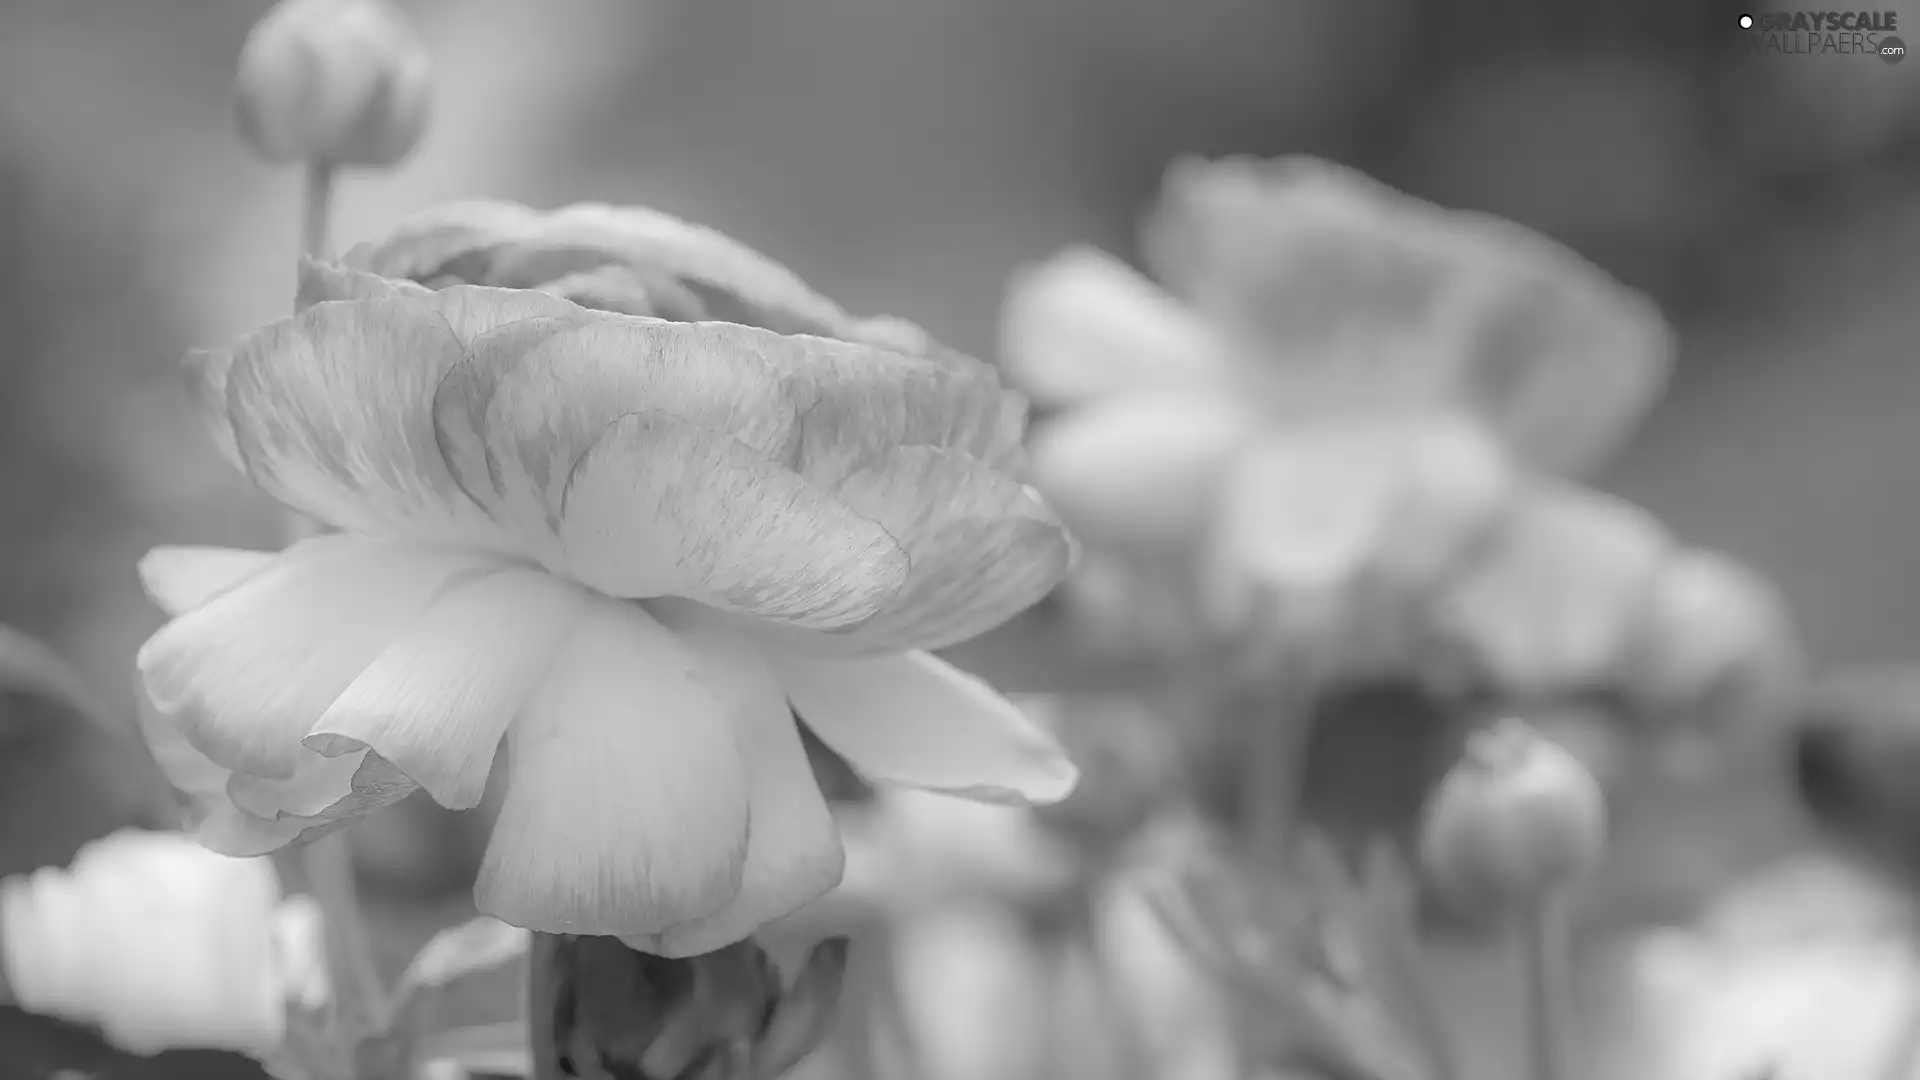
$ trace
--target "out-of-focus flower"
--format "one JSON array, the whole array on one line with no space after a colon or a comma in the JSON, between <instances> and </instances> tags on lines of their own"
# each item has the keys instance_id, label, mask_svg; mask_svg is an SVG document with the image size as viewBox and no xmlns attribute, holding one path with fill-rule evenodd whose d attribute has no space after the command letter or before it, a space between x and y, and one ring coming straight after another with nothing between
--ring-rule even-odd
<instances>
[{"instance_id":1,"label":"out-of-focus flower","mask_svg":"<svg viewBox=\"0 0 1920 1080\"><path fill-rule=\"evenodd\" d=\"M266 851L422 788L451 809L479 802L503 737L509 749L506 791L475 890L481 911L534 931L606 934L667 957L713 951L828 890L842 875L843 848L807 761L792 712L868 778L1003 803L1053 802L1071 790L1077 772L1048 734L989 688L924 652L973 637L1037 600L1065 574L1072 545L1050 512L1015 478L1023 411L986 365L951 353L932 359L870 344L720 322L684 323L594 311L541 292L460 285L444 290L309 262L303 312L190 363L222 448L273 498L342 530L273 553L158 549L141 565L150 593L175 618L142 648L139 664L155 707L147 732L175 784L198 798L203 842L236 854Z\"/></svg>"},{"instance_id":2,"label":"out-of-focus flower","mask_svg":"<svg viewBox=\"0 0 1920 1080\"><path fill-rule=\"evenodd\" d=\"M1577 758L1519 721L1508 720L1470 735L1461 760L1444 778L1425 812L1418 844L1423 868L1441 896L1464 912L1511 912L1529 907L1594 867L1605 849L1606 805L1598 782Z\"/></svg>"},{"instance_id":3,"label":"out-of-focus flower","mask_svg":"<svg viewBox=\"0 0 1920 1080\"><path fill-rule=\"evenodd\" d=\"M1170 173L1161 205L1146 229L1148 257L1168 291L1103 253L1077 249L1029 271L1012 285L1004 317L1003 361L1012 378L1044 403L1065 410L1035 439L1035 481L1093 550L1125 554L1139 574L1196 581L1213 623L1234 635L1250 629L1313 643L1357 668L1404 662L1407 604L1487 532L1516 489L1516 462L1556 472L1584 471L1618 444L1665 384L1671 334L1654 306L1561 247L1506 222L1441 209L1389 190L1356 172L1311 159L1182 163Z\"/></svg>"},{"instance_id":4,"label":"out-of-focus flower","mask_svg":"<svg viewBox=\"0 0 1920 1080\"><path fill-rule=\"evenodd\" d=\"M748 940L691 959L669 959L636 952L607 937L542 936L535 938L531 990L533 1053L538 1073L544 1074L558 1062L570 1063L553 1074L715 1080L778 1080L818 1045L834 1021L847 961L847 941L836 937L810 951L798 973L789 979L759 946Z\"/></svg>"},{"instance_id":5,"label":"out-of-focus flower","mask_svg":"<svg viewBox=\"0 0 1920 1080\"><path fill-rule=\"evenodd\" d=\"M431 62L409 24L387 0L282 0L253 29L242 48L236 85L240 129L245 142L262 157L274 163L311 162L324 165L383 166L393 164L413 149L425 126L431 94Z\"/></svg>"},{"instance_id":6,"label":"out-of-focus flower","mask_svg":"<svg viewBox=\"0 0 1920 1080\"><path fill-rule=\"evenodd\" d=\"M1917 961L1908 899L1829 862L1800 859L1736 886L1692 926L1656 931L1632 942L1623 955L1621 993L1629 1015L1610 1040L1619 1056L1605 1075L1623 1080L1695 1080L1699 1078L1817 1077L1835 1080L1909 1080L1920 1075L1920 1061L1904 1072L1894 1070L1907 1025L1920 1007L1920 966Z\"/></svg>"},{"instance_id":7,"label":"out-of-focus flower","mask_svg":"<svg viewBox=\"0 0 1920 1080\"><path fill-rule=\"evenodd\" d=\"M286 1033L288 1008L319 1008L328 996L320 910L305 896L285 897L269 860L233 858L211 853L183 834L125 830L83 846L68 868L48 868L0 881L0 970L18 1005L29 1011L98 1026L113 1045L140 1055L186 1048L225 1049L264 1057L277 1049Z\"/></svg>"}]
</instances>

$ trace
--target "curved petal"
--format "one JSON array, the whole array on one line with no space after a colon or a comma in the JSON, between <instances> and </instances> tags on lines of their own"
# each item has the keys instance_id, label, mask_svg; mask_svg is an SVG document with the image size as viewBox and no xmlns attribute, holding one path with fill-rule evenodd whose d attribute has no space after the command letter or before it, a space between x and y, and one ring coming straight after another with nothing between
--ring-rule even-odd
<instances>
[{"instance_id":1,"label":"curved petal","mask_svg":"<svg viewBox=\"0 0 1920 1080\"><path fill-rule=\"evenodd\" d=\"M266 777L291 778L312 754L299 743L330 705L453 578L495 566L485 557L399 543L324 536L294 546L256 576L163 627L140 650L138 666L156 707L175 716L193 743L223 765Z\"/></svg>"},{"instance_id":2,"label":"curved petal","mask_svg":"<svg viewBox=\"0 0 1920 1080\"><path fill-rule=\"evenodd\" d=\"M309 256L302 256L299 266L299 277L295 308L299 312L321 302L427 297L431 291L412 282L385 276Z\"/></svg>"},{"instance_id":3,"label":"curved petal","mask_svg":"<svg viewBox=\"0 0 1920 1080\"><path fill-rule=\"evenodd\" d=\"M150 550L139 562L138 570L144 589L157 605L170 616L177 616L206 603L270 566L279 557L278 553L207 547L167 546Z\"/></svg>"},{"instance_id":4,"label":"curved petal","mask_svg":"<svg viewBox=\"0 0 1920 1080\"><path fill-rule=\"evenodd\" d=\"M454 201L433 206L407 217L380 243L358 245L345 256L347 265L387 277L427 281L449 273L449 264L502 243L530 238L538 234L544 215L523 205L504 201L475 199Z\"/></svg>"},{"instance_id":5,"label":"curved petal","mask_svg":"<svg viewBox=\"0 0 1920 1080\"><path fill-rule=\"evenodd\" d=\"M884 528L731 438L662 413L640 412L616 421L579 461L567 483L559 530L571 576L610 595L639 598L672 595L800 626L829 628L867 620L898 593L909 572L909 557Z\"/></svg>"},{"instance_id":6,"label":"curved petal","mask_svg":"<svg viewBox=\"0 0 1920 1080\"><path fill-rule=\"evenodd\" d=\"M727 709L746 769L751 825L740 892L734 900L712 915L671 927L660 934L626 942L635 949L661 956L678 957L702 954L743 939L760 926L788 914L832 889L842 878L845 856L836 824L821 793L781 685L750 640L710 621L662 620L699 656L708 684L728 696Z\"/></svg>"},{"instance_id":7,"label":"curved petal","mask_svg":"<svg viewBox=\"0 0 1920 1080\"><path fill-rule=\"evenodd\" d=\"M1095 403L1063 415L1038 432L1031 453L1033 480L1076 533L1094 547L1153 553L1172 553L1189 549L1203 530L1214 498L1225 479L1232 457L1262 425L1256 413L1225 394L1130 395Z\"/></svg>"},{"instance_id":8,"label":"curved petal","mask_svg":"<svg viewBox=\"0 0 1920 1080\"><path fill-rule=\"evenodd\" d=\"M431 407L435 388L466 351L447 321L433 306L412 299L321 303L255 334L237 350L226 384L228 412L238 452L249 476L276 500L329 523L354 531L391 532L457 543L500 545L497 529L454 480L437 446Z\"/></svg>"},{"instance_id":9,"label":"curved petal","mask_svg":"<svg viewBox=\"0 0 1920 1080\"><path fill-rule=\"evenodd\" d=\"M988 365L957 355L944 360L932 360L871 349L832 347L796 352L782 368L800 411L800 438L794 469L815 483L831 487L883 454L898 448L920 446L956 450L1007 471L1017 468L1023 457L1020 444L1026 421L1026 400L1001 388L997 373Z\"/></svg>"},{"instance_id":10,"label":"curved petal","mask_svg":"<svg viewBox=\"0 0 1920 1080\"><path fill-rule=\"evenodd\" d=\"M1552 484L1529 491L1457 577L1435 598L1433 620L1438 629L1504 690L1517 695L1551 694L1598 687L1624 661L1639 603L1674 544L1670 535L1648 513L1622 500L1572 485Z\"/></svg>"},{"instance_id":11,"label":"curved petal","mask_svg":"<svg viewBox=\"0 0 1920 1080\"><path fill-rule=\"evenodd\" d=\"M908 446L848 478L835 494L857 513L882 525L907 554L905 584L875 617L843 633L842 644L862 649L939 648L972 638L1004 622L1044 597L1067 574L1074 552L1072 541L1048 508L1020 483L957 451Z\"/></svg>"},{"instance_id":12,"label":"curved petal","mask_svg":"<svg viewBox=\"0 0 1920 1080\"><path fill-rule=\"evenodd\" d=\"M1043 404L1071 405L1111 394L1210 384L1225 375L1225 355L1218 340L1198 314L1116 258L1092 248L1073 248L1014 276L1001 315L1001 366L1012 381Z\"/></svg>"},{"instance_id":13,"label":"curved petal","mask_svg":"<svg viewBox=\"0 0 1920 1080\"><path fill-rule=\"evenodd\" d=\"M772 650L768 657L795 708L809 728L871 780L945 792L978 801L1030 805L1058 802L1073 790L1079 772L1050 734L983 682L926 653L914 652L874 658L827 660Z\"/></svg>"},{"instance_id":14,"label":"curved petal","mask_svg":"<svg viewBox=\"0 0 1920 1080\"><path fill-rule=\"evenodd\" d=\"M838 338L855 322L841 307L811 289L791 270L749 247L717 231L646 208L583 203L562 208L549 215L543 235L547 242L590 245L615 252L630 263L662 269L677 277L707 287L708 301L717 318L765 327L782 333L825 333Z\"/></svg>"},{"instance_id":15,"label":"curved petal","mask_svg":"<svg viewBox=\"0 0 1920 1080\"><path fill-rule=\"evenodd\" d=\"M510 730L507 792L474 891L481 913L540 932L627 936L652 934L718 912L740 892L748 843L748 783L723 691L703 677L700 657L636 604L602 600L591 604L560 653L547 679Z\"/></svg>"},{"instance_id":16,"label":"curved petal","mask_svg":"<svg viewBox=\"0 0 1920 1080\"><path fill-rule=\"evenodd\" d=\"M790 454L795 422L793 405L766 354L782 350L780 339L742 327L684 324L592 314L573 308L575 315L507 321L472 338L469 352L435 390L432 411L438 445L457 484L494 519L521 539L521 546L557 572L566 572L555 540L566 485L574 467L618 419L643 410L659 411L706 429L737 436L759 450L783 459ZM470 291L477 303L496 290L450 289L436 295L449 299Z\"/></svg>"},{"instance_id":17,"label":"curved petal","mask_svg":"<svg viewBox=\"0 0 1920 1080\"><path fill-rule=\"evenodd\" d=\"M453 586L381 653L329 707L303 741L309 748L333 758L373 749L451 810L478 806L507 726L545 678L557 652L589 601L579 589L542 572L509 570Z\"/></svg>"}]
</instances>

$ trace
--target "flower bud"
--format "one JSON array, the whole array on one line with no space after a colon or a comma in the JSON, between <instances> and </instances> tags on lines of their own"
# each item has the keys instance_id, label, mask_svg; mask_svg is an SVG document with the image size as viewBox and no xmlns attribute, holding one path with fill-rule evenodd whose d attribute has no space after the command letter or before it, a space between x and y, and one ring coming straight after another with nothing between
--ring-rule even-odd
<instances>
[{"instance_id":1,"label":"flower bud","mask_svg":"<svg viewBox=\"0 0 1920 1080\"><path fill-rule=\"evenodd\" d=\"M425 126L431 91L431 65L425 51L407 22L384 0L283 0L255 26L242 48L236 84L241 136L262 158L275 163L306 162L377 167L394 164L413 148Z\"/></svg>"},{"instance_id":2,"label":"flower bud","mask_svg":"<svg viewBox=\"0 0 1920 1080\"><path fill-rule=\"evenodd\" d=\"M1537 902L1594 866L1605 844L1606 808L1600 785L1578 759L1519 721L1508 720L1470 736L1461 761L1447 774L1427 807L1419 841L1421 863L1441 897L1461 909L1512 911Z\"/></svg>"},{"instance_id":3,"label":"flower bud","mask_svg":"<svg viewBox=\"0 0 1920 1080\"><path fill-rule=\"evenodd\" d=\"M846 966L847 939L834 937L815 946L791 983L759 945L749 939L700 956L674 960L635 951L611 937L536 934L532 951L531 1037L536 1074L633 1077L641 1080L698 1077L702 1080L777 1080L813 1050L833 1025Z\"/></svg>"}]
</instances>

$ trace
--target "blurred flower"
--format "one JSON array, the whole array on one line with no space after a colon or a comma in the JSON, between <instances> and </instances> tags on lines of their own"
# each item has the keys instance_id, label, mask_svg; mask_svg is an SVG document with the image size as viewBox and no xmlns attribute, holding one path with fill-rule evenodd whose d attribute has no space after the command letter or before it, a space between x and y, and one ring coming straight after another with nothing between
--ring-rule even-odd
<instances>
[{"instance_id":1,"label":"blurred flower","mask_svg":"<svg viewBox=\"0 0 1920 1080\"><path fill-rule=\"evenodd\" d=\"M51 867L0 881L0 981L24 1010L100 1027L113 1045L140 1055L189 1048L226 1049L264 1057L277 1049L286 1033L288 1008L318 1008L328 999L321 914L307 896L284 898L270 861L215 855L181 834L124 830L86 845L65 870Z\"/></svg>"},{"instance_id":2,"label":"blurred flower","mask_svg":"<svg viewBox=\"0 0 1920 1080\"><path fill-rule=\"evenodd\" d=\"M532 996L534 1056L538 1074L722 1080L778 1080L817 1046L832 1026L846 968L847 941L836 938L815 946L791 981L751 940L690 959L667 959L633 951L609 937L541 936L534 939Z\"/></svg>"},{"instance_id":3,"label":"blurred flower","mask_svg":"<svg viewBox=\"0 0 1920 1080\"><path fill-rule=\"evenodd\" d=\"M1026 273L1011 287L1003 320L1003 361L1013 380L1062 414L1038 434L1033 451L1036 482L1093 550L1124 555L1142 577L1193 578L1213 623L1234 635L1279 617L1260 632L1317 643L1362 667L1402 659L1406 602L1470 550L1513 496L1516 460L1552 471L1585 471L1619 444L1664 385L1671 335L1653 305L1555 244L1508 223L1438 208L1392 191L1356 172L1310 159L1179 164L1145 233L1148 256L1170 293L1105 254L1076 249Z\"/></svg>"},{"instance_id":4,"label":"blurred flower","mask_svg":"<svg viewBox=\"0 0 1920 1080\"><path fill-rule=\"evenodd\" d=\"M1674 1080L1819 1077L1834 1080L1909 1080L1920 1075L1920 1061L1895 1069L1905 1029L1920 1009L1920 967L1916 967L1911 919L1906 899L1830 863L1800 859L1738 884L1691 926L1651 932L1625 949L1622 993L1631 1013L1615 1039L1621 1059L1609 1074L1625 1080Z\"/></svg>"},{"instance_id":5,"label":"blurred flower","mask_svg":"<svg viewBox=\"0 0 1920 1080\"><path fill-rule=\"evenodd\" d=\"M1418 844L1423 868L1443 898L1463 912L1513 912L1530 907L1596 865L1606 844L1606 806L1599 784L1577 758L1519 721L1506 720L1470 736L1462 759L1446 776L1428 804Z\"/></svg>"},{"instance_id":6,"label":"blurred flower","mask_svg":"<svg viewBox=\"0 0 1920 1080\"><path fill-rule=\"evenodd\" d=\"M387 0L282 0L252 29L241 51L236 87L242 137L262 158L275 163L310 162L326 165L383 166L393 164L413 149L425 126L431 91L431 62L409 25Z\"/></svg>"},{"instance_id":7,"label":"blurred flower","mask_svg":"<svg viewBox=\"0 0 1920 1080\"><path fill-rule=\"evenodd\" d=\"M1071 544L1052 516L1008 471L1019 461L1020 410L986 366L957 355L923 359L878 346L719 322L681 323L592 311L539 292L459 285L441 290L309 262L303 312L191 363L221 447L272 497L341 530L273 554L176 548L155 550L141 565L150 593L175 618L143 647L139 664L154 705L147 733L174 783L197 798L203 842L236 854L266 851L423 788L445 807L470 809L480 800L503 736L509 751L506 790L475 890L481 911L536 931L614 935L669 957L715 950L828 890L841 877L843 852L789 709L868 778L997 802L1049 802L1069 792L1077 773L1050 736L989 688L926 653L987 630L1042 596L1066 571Z\"/></svg>"}]
</instances>

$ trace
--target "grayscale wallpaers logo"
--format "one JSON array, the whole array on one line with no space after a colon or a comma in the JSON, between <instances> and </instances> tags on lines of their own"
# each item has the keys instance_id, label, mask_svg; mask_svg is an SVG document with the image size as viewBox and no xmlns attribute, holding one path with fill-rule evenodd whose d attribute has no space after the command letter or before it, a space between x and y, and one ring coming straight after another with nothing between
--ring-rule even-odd
<instances>
[{"instance_id":1,"label":"grayscale wallpaers logo","mask_svg":"<svg viewBox=\"0 0 1920 1080\"><path fill-rule=\"evenodd\" d=\"M1899 63L1907 54L1901 38L1894 36L1898 23L1896 11L1824 12L1788 11L1740 15L1738 21L1746 55L1842 55L1876 57L1889 65Z\"/></svg>"}]
</instances>

